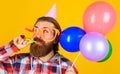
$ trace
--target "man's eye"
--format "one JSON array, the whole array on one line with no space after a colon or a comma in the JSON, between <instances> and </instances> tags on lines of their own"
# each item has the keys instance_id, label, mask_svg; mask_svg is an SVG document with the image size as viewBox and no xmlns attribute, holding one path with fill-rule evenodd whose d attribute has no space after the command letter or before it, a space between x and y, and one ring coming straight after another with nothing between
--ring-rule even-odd
<instances>
[{"instance_id":1,"label":"man's eye","mask_svg":"<svg viewBox=\"0 0 120 74\"><path fill-rule=\"evenodd\" d=\"M44 29L43 33L49 33L49 31L45 30Z\"/></svg>"},{"instance_id":2,"label":"man's eye","mask_svg":"<svg viewBox=\"0 0 120 74\"><path fill-rule=\"evenodd\" d=\"M37 32L37 29L34 29L34 32Z\"/></svg>"}]
</instances>

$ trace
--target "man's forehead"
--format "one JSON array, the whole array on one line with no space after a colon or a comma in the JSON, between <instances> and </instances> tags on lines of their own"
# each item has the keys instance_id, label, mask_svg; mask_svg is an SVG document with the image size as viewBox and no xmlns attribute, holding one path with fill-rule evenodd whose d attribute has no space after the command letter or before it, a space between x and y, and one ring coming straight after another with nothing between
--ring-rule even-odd
<instances>
[{"instance_id":1,"label":"man's forehead","mask_svg":"<svg viewBox=\"0 0 120 74\"><path fill-rule=\"evenodd\" d=\"M50 22L44 21L40 21L38 22L37 22L35 26L39 28L48 27L54 27L54 24Z\"/></svg>"}]
</instances>

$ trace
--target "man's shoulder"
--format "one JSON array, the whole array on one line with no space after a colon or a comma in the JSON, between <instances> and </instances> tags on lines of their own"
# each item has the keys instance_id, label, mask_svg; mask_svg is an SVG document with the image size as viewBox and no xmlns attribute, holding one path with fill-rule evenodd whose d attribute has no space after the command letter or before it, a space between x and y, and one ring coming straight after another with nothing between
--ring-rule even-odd
<instances>
[{"instance_id":1,"label":"man's shoulder","mask_svg":"<svg viewBox=\"0 0 120 74\"><path fill-rule=\"evenodd\" d=\"M69 59L62 55L58 53L55 54L55 55L58 61L62 63L62 64L71 65L72 65L72 63Z\"/></svg>"},{"instance_id":2,"label":"man's shoulder","mask_svg":"<svg viewBox=\"0 0 120 74\"><path fill-rule=\"evenodd\" d=\"M11 58L17 58L21 59L25 58L30 57L30 54L28 53L18 53L20 54L16 54L10 57Z\"/></svg>"}]
</instances>

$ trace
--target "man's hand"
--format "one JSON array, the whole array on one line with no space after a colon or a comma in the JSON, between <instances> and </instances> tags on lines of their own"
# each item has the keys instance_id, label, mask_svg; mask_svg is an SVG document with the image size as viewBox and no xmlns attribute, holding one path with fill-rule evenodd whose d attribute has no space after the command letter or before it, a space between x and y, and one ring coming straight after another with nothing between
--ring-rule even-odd
<instances>
[{"instance_id":1,"label":"man's hand","mask_svg":"<svg viewBox=\"0 0 120 74\"><path fill-rule=\"evenodd\" d=\"M66 74L76 74L73 68L74 67L69 66L65 73Z\"/></svg>"},{"instance_id":2,"label":"man's hand","mask_svg":"<svg viewBox=\"0 0 120 74\"><path fill-rule=\"evenodd\" d=\"M26 47L27 45L31 43L30 41L26 41L25 38L25 36L23 35L21 35L19 36L14 39L13 40L14 45L19 49Z\"/></svg>"}]
</instances>

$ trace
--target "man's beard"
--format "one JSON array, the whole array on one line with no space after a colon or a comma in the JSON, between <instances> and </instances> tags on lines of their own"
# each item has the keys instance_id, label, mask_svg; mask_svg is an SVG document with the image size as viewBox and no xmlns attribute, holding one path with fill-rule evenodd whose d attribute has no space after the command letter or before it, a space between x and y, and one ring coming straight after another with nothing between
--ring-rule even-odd
<instances>
[{"instance_id":1,"label":"man's beard","mask_svg":"<svg viewBox=\"0 0 120 74\"><path fill-rule=\"evenodd\" d=\"M45 56L50 53L53 49L53 42L47 43L47 45L44 41L37 38L33 39L41 43L39 44L41 45L34 43L33 42L30 46L30 54L35 57L41 57Z\"/></svg>"}]
</instances>

